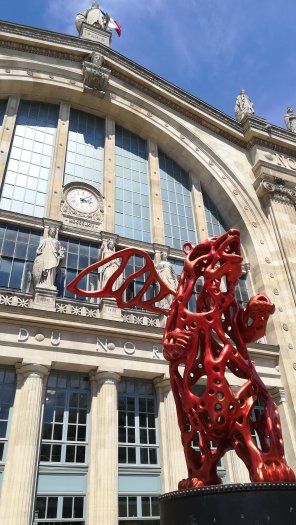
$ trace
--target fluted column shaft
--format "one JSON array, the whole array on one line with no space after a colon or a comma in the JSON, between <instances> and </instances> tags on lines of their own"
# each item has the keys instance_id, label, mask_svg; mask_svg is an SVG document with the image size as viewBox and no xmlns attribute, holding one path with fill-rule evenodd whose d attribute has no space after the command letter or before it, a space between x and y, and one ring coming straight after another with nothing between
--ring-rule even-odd
<instances>
[{"instance_id":1,"label":"fluted column shaft","mask_svg":"<svg viewBox=\"0 0 296 525\"><path fill-rule=\"evenodd\" d=\"M88 504L87 515L87 521L88 525L96 525L100 524L109 525L117 525L118 521L118 451L117 414L117 384L120 379L120 375L114 372L101 372L91 375L92 389L91 426L91 434L89 448Z\"/></svg>"},{"instance_id":2,"label":"fluted column shaft","mask_svg":"<svg viewBox=\"0 0 296 525\"><path fill-rule=\"evenodd\" d=\"M177 418L176 408L173 394L168 379L155 381L155 387L157 392L159 405L160 446L162 470L162 491L164 493L177 490L179 481L188 477L187 469L183 449L181 442L181 436Z\"/></svg>"},{"instance_id":3,"label":"fluted column shaft","mask_svg":"<svg viewBox=\"0 0 296 525\"><path fill-rule=\"evenodd\" d=\"M0 523L4 525L31 525L34 502L40 442L40 432L42 417L42 409L46 379L50 369L44 365L32 364L24 364L17 371L17 386L11 426L8 444L6 461L1 495L0 518Z\"/></svg>"}]
</instances>

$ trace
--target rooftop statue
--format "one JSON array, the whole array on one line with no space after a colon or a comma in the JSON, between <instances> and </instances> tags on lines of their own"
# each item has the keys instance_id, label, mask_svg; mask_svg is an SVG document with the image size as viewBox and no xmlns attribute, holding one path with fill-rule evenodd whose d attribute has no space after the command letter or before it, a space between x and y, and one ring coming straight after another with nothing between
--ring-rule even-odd
<instances>
[{"instance_id":1,"label":"rooftop statue","mask_svg":"<svg viewBox=\"0 0 296 525\"><path fill-rule=\"evenodd\" d=\"M246 94L244 89L241 89L240 94L237 96L235 106L235 113L236 119L240 122L242 121L246 114L254 114L254 107L248 95Z\"/></svg>"},{"instance_id":2,"label":"rooftop statue","mask_svg":"<svg viewBox=\"0 0 296 525\"><path fill-rule=\"evenodd\" d=\"M292 107L288 107L284 118L285 120L286 126L288 130L294 133L296 133L296 115L294 112Z\"/></svg>"},{"instance_id":3,"label":"rooftop statue","mask_svg":"<svg viewBox=\"0 0 296 525\"><path fill-rule=\"evenodd\" d=\"M103 30L107 30L108 25L110 18L108 13L104 13L100 10L99 5L97 1L93 1L91 7L82 13L78 13L75 20L76 28L79 33L81 28L83 22L84 22L95 27Z\"/></svg>"},{"instance_id":4,"label":"rooftop statue","mask_svg":"<svg viewBox=\"0 0 296 525\"><path fill-rule=\"evenodd\" d=\"M68 286L70 292L91 297L114 297L120 308L138 307L168 316L163 338L164 356L169 363L171 387L175 398L178 420L189 476L179 482L179 489L222 484L217 472L217 465L226 452L233 449L247 467L252 482L295 482L295 474L287 464L284 454L284 447L278 410L269 393L258 374L247 350L247 344L264 336L269 316L274 312L275 308L266 295L261 293L251 298L244 309L236 301L235 291L242 269L242 258L240 254L240 231L232 229L223 235L207 240L196 246L188 242L183 245L185 256L184 266L176 291L160 278L149 255L144 250L129 248L117 252L83 270ZM83 290L78 287L82 277L116 258L121 264L100 290L96 291ZM128 275L119 289L113 291L113 284L124 271L132 256L141 256L144 261L143 267ZM132 280L139 279L139 275L145 275L145 281L134 297L125 299L125 292ZM189 302L193 294L198 279L203 280L203 286L197 298L195 311L189 310ZM156 306L169 294L175 297L168 311ZM147 300L146 290L156 282L158 290L156 296ZM230 373L237 377L236 387L228 381ZM254 406L260 407L259 415L254 416ZM197 442L198 446L193 447L193 441Z\"/></svg>"}]
</instances>

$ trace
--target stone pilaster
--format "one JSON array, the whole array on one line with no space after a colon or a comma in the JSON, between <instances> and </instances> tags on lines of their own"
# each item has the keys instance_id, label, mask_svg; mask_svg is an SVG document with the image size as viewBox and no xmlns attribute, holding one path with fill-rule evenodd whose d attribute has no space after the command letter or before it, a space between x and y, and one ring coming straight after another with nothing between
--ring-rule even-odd
<instances>
[{"instance_id":1,"label":"stone pilaster","mask_svg":"<svg viewBox=\"0 0 296 525\"><path fill-rule=\"evenodd\" d=\"M92 395L91 416L91 431L89 449L88 501L87 516L87 521L88 525L98 525L99 523L107 525L117 525L118 521L118 437L117 429L118 427L117 418L117 384L120 379L120 374L113 372L91 372Z\"/></svg>"},{"instance_id":2,"label":"stone pilaster","mask_svg":"<svg viewBox=\"0 0 296 525\"><path fill-rule=\"evenodd\" d=\"M115 232L115 158L115 121L109 118L105 118L105 138L104 161L104 187L105 209L105 226L102 224L102 228L109 232Z\"/></svg>"},{"instance_id":3,"label":"stone pilaster","mask_svg":"<svg viewBox=\"0 0 296 525\"><path fill-rule=\"evenodd\" d=\"M7 525L31 525L34 505L40 442L41 433L42 409L44 398L45 385L49 370L47 366L36 364L24 364L17 369L17 386L10 432L1 494L0 523Z\"/></svg>"},{"instance_id":4,"label":"stone pilaster","mask_svg":"<svg viewBox=\"0 0 296 525\"><path fill-rule=\"evenodd\" d=\"M70 105L61 102L58 123L55 141L55 154L52 171L48 196L48 200L46 216L50 219L57 220L61 219L60 212L60 208L62 195L64 171L65 167L67 145L70 113Z\"/></svg>"},{"instance_id":5,"label":"stone pilaster","mask_svg":"<svg viewBox=\"0 0 296 525\"><path fill-rule=\"evenodd\" d=\"M150 183L151 205L152 224L153 240L155 243L164 244L165 240L163 216L163 211L161 194L160 177L159 172L158 151L157 144L148 139L148 155L149 177Z\"/></svg>"},{"instance_id":6,"label":"stone pilaster","mask_svg":"<svg viewBox=\"0 0 296 525\"><path fill-rule=\"evenodd\" d=\"M257 189L257 195L262 201L266 209L274 230L282 257L286 272L290 285L292 294L296 304L296 241L295 236L296 214L295 205L296 207L296 192L294 188L287 187L283 180L277 179L272 182L268 179L263 179Z\"/></svg>"},{"instance_id":7,"label":"stone pilaster","mask_svg":"<svg viewBox=\"0 0 296 525\"><path fill-rule=\"evenodd\" d=\"M174 397L170 385L169 379L157 379L154 382L158 398L159 412L160 448L162 471L162 492L165 493L177 490L179 481L184 478L188 477L187 469L183 449L181 442L181 436L178 424Z\"/></svg>"},{"instance_id":8,"label":"stone pilaster","mask_svg":"<svg viewBox=\"0 0 296 525\"><path fill-rule=\"evenodd\" d=\"M205 210L200 183L197 177L194 177L192 173L190 173L190 177L192 182L192 191L193 209L196 228L198 242L201 242L208 238L207 226L206 219Z\"/></svg>"},{"instance_id":9,"label":"stone pilaster","mask_svg":"<svg viewBox=\"0 0 296 525\"><path fill-rule=\"evenodd\" d=\"M5 171L8 156L14 131L17 114L18 109L20 100L18 97L11 96L9 97L5 115L3 121L3 126L0 143L0 186L2 183Z\"/></svg>"}]
</instances>

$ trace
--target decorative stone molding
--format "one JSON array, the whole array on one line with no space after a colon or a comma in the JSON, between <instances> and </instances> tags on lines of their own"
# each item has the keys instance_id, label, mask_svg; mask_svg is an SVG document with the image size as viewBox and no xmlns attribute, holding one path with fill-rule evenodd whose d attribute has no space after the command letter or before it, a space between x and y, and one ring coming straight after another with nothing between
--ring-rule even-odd
<instances>
[{"instance_id":1,"label":"decorative stone molding","mask_svg":"<svg viewBox=\"0 0 296 525\"><path fill-rule=\"evenodd\" d=\"M79 316L92 318L96 318L100 317L100 313L99 306L95 307L90 307L83 305L78 305L74 304L74 305L68 302L65 302L57 301L56 307L56 311L59 313Z\"/></svg>"},{"instance_id":2,"label":"decorative stone molding","mask_svg":"<svg viewBox=\"0 0 296 525\"><path fill-rule=\"evenodd\" d=\"M104 59L103 54L96 52L92 52L83 62L82 66L83 72L83 87L85 92L90 92L94 94L98 95L102 97L105 95L109 80L111 72L111 70L103 67Z\"/></svg>"},{"instance_id":3,"label":"decorative stone molding","mask_svg":"<svg viewBox=\"0 0 296 525\"><path fill-rule=\"evenodd\" d=\"M0 294L0 304L9 306L13 306L23 308L29 308L30 306L30 298L27 296L20 296L12 294Z\"/></svg>"},{"instance_id":4,"label":"decorative stone molding","mask_svg":"<svg viewBox=\"0 0 296 525\"><path fill-rule=\"evenodd\" d=\"M286 186L284 180L276 178L272 181L266 178L261 181L256 191L257 194L260 200L267 196L271 196L278 201L287 203L296 206L296 189L291 188Z\"/></svg>"},{"instance_id":5,"label":"decorative stone molding","mask_svg":"<svg viewBox=\"0 0 296 525\"><path fill-rule=\"evenodd\" d=\"M137 315L132 313L128 314L122 312L122 321L125 323L135 324L145 326L160 327L160 323L159 318L146 315Z\"/></svg>"},{"instance_id":6,"label":"decorative stone molding","mask_svg":"<svg viewBox=\"0 0 296 525\"><path fill-rule=\"evenodd\" d=\"M104 219L104 198L100 192L95 189L95 188L84 183L74 182L67 184L64 188L61 203L61 213L63 217L63 221L65 225L77 227L88 230L96 231L100 231L100 227ZM92 195L97 205L95 211L85 212L70 205L69 199L75 190L79 192L86 190L90 196Z\"/></svg>"}]
</instances>

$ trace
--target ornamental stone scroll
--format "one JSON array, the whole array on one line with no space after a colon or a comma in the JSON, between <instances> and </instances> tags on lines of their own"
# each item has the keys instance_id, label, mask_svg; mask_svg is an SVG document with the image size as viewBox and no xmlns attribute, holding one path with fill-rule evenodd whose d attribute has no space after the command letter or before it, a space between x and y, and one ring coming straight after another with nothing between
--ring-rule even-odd
<instances>
[{"instance_id":1,"label":"ornamental stone scroll","mask_svg":"<svg viewBox=\"0 0 296 525\"><path fill-rule=\"evenodd\" d=\"M271 180L267 179L263 179L260 183L256 191L257 195L260 199L265 199L267 196L272 197L277 201L292 205L296 207L296 188L287 187L282 179L276 179L272 182Z\"/></svg>"}]
</instances>

